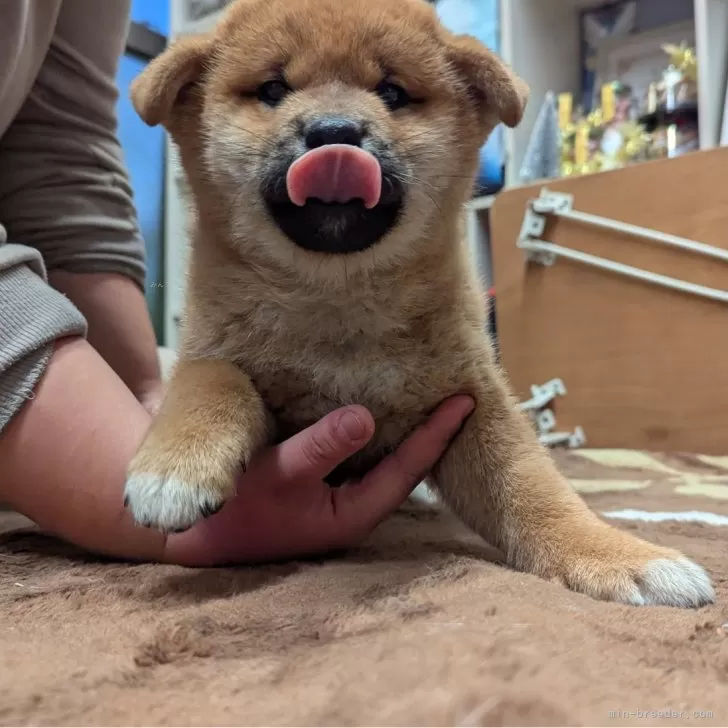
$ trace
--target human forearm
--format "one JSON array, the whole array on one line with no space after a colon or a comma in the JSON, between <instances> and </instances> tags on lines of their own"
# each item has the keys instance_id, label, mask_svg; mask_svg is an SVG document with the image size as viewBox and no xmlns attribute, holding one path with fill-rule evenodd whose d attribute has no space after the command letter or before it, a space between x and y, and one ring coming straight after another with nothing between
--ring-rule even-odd
<instances>
[{"instance_id":1,"label":"human forearm","mask_svg":"<svg viewBox=\"0 0 728 728\"><path fill-rule=\"evenodd\" d=\"M159 388L161 376L156 346L156 340L143 293L135 283L125 276L109 273L75 273L59 270L49 272L49 281L58 290L68 296L85 317L88 324L88 341L114 370L139 400L143 400Z\"/></svg>"},{"instance_id":2,"label":"human forearm","mask_svg":"<svg viewBox=\"0 0 728 728\"><path fill-rule=\"evenodd\" d=\"M150 417L120 380L87 342L78 337L59 341L44 374L35 390L33 398L18 412L0 436L0 500L33 520L42 528L93 552L137 560L159 560L163 555L164 537L156 531L136 527L123 505L123 490L127 466L149 425Z\"/></svg>"}]
</instances>

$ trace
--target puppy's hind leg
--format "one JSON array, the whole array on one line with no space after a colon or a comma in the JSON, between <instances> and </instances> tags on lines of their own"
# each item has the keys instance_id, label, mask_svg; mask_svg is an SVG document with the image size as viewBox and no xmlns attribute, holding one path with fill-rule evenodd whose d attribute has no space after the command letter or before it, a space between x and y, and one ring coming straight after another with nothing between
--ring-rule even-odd
<instances>
[{"instance_id":1,"label":"puppy's hind leg","mask_svg":"<svg viewBox=\"0 0 728 728\"><path fill-rule=\"evenodd\" d=\"M219 360L200 360L182 359L175 368L163 403L128 471L125 500L137 523L167 532L183 530L216 511L233 495L236 475L258 449L267 442L266 408L248 376L231 363Z\"/></svg>"},{"instance_id":2,"label":"puppy's hind leg","mask_svg":"<svg viewBox=\"0 0 728 728\"><path fill-rule=\"evenodd\" d=\"M657 604L681 607L699 607L714 600L710 579L703 569L676 551L655 546L604 523L590 510L557 469L547 450L541 446L529 422L518 410L499 372L487 364L471 384L477 407L432 474L431 480L446 502L466 524L504 553L508 564L514 568L558 581L572 589L598 599L617 601L634 605Z\"/></svg>"}]
</instances>

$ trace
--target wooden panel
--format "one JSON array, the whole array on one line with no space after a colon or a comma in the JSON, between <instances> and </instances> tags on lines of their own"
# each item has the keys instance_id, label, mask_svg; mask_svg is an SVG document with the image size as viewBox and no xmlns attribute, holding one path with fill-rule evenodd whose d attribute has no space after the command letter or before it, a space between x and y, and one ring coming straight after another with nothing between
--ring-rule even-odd
<instances>
[{"instance_id":1,"label":"wooden panel","mask_svg":"<svg viewBox=\"0 0 728 728\"><path fill-rule=\"evenodd\" d=\"M698 298L562 259L549 267L528 263L516 244L527 201L538 196L543 184L501 192L491 211L491 234L501 360L520 397L528 398L530 385L561 376L569 393L554 406L559 430L583 426L589 447L626 447L719 454L728 453L728 304ZM548 182L548 189L574 194L574 209L674 234L728 249L728 147L584 177ZM567 220L551 221L544 235L545 240L655 272L728 291L728 264Z\"/></svg>"}]
</instances>

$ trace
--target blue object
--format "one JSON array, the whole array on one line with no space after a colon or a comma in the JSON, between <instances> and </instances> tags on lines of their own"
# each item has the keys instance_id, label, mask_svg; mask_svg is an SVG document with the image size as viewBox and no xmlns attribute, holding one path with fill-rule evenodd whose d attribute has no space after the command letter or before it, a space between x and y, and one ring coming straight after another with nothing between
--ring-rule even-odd
<instances>
[{"instance_id":1,"label":"blue object","mask_svg":"<svg viewBox=\"0 0 728 728\"><path fill-rule=\"evenodd\" d=\"M147 256L146 296L158 341L163 341L164 301L163 291L164 281L164 204L165 164L166 155L165 134L161 127L149 127L143 123L133 108L129 96L130 83L146 66L147 61L127 53L121 58L117 75L119 98L117 104L118 134L129 175ZM153 30L166 36L169 31L169 4L167 0L133 0L131 19L149 26Z\"/></svg>"},{"instance_id":2,"label":"blue object","mask_svg":"<svg viewBox=\"0 0 728 728\"><path fill-rule=\"evenodd\" d=\"M152 30L164 36L169 36L170 30L170 8L168 0L132 0L131 19L135 22L146 25Z\"/></svg>"},{"instance_id":3,"label":"blue object","mask_svg":"<svg viewBox=\"0 0 728 728\"><path fill-rule=\"evenodd\" d=\"M500 53L500 20L498 0L440 0L434 5L443 24L452 32L473 35L496 53ZM480 164L476 181L478 194L492 194L500 190L504 183L504 141L503 126L498 126L480 152Z\"/></svg>"}]
</instances>

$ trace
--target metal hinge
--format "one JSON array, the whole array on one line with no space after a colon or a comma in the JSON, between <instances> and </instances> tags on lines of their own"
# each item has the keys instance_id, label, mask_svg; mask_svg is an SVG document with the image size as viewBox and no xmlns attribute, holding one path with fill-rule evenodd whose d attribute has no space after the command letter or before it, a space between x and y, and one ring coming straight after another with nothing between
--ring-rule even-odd
<instances>
[{"instance_id":1,"label":"metal hinge","mask_svg":"<svg viewBox=\"0 0 728 728\"><path fill-rule=\"evenodd\" d=\"M531 386L531 398L519 404L519 409L531 411L541 410L557 396L564 396L566 393L566 389L561 379L552 379L544 384Z\"/></svg>"},{"instance_id":2,"label":"metal hinge","mask_svg":"<svg viewBox=\"0 0 728 728\"><path fill-rule=\"evenodd\" d=\"M563 446L570 448L577 448L583 446L586 441L585 433L581 427L576 427L573 432L555 431L556 419L552 410L547 406L557 397L566 395L567 391L562 379L555 378L541 385L531 385L531 398L518 404L519 409L528 413L536 429L540 442L548 447Z\"/></svg>"},{"instance_id":3,"label":"metal hinge","mask_svg":"<svg viewBox=\"0 0 728 728\"><path fill-rule=\"evenodd\" d=\"M526 209L517 244L525 253L527 260L546 266L553 265L558 257L563 258L666 288L722 302L728 303L728 291L708 287L655 273L552 243L543 239L548 216L565 219L679 249L722 261L728 263L728 251L711 245L611 219L573 210L574 195L553 192L543 187L538 198L531 200Z\"/></svg>"},{"instance_id":4,"label":"metal hinge","mask_svg":"<svg viewBox=\"0 0 728 728\"><path fill-rule=\"evenodd\" d=\"M586 437L583 429L579 426L575 427L573 432L561 431L555 431L556 421L553 411L548 408L538 414L536 420L538 433L540 442L548 447L565 446L571 449L582 447L586 442Z\"/></svg>"}]
</instances>

